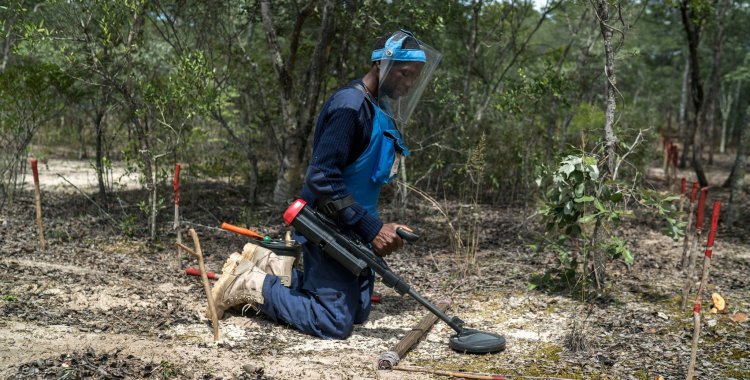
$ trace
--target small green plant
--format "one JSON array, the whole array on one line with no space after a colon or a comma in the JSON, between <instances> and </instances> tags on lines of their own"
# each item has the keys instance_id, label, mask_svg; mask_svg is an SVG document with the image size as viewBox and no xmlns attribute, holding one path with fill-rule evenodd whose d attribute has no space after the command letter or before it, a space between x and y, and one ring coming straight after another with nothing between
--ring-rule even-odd
<instances>
[{"instance_id":1,"label":"small green plant","mask_svg":"<svg viewBox=\"0 0 750 380\"><path fill-rule=\"evenodd\" d=\"M627 247L627 241L615 234L615 228L625 219L634 215L633 205L639 206L649 212L666 220L668 227L662 232L676 240L683 233L685 223L680 221L676 215L677 211L673 202L679 198L645 190L639 190L626 183L602 176L599 169L601 159L595 155L583 153L579 155L569 155L563 158L555 170L540 167L537 184L542 191L542 205L537 209L546 226L542 245L534 250L549 247L558 254L560 267L553 270L558 277L571 288L580 286L581 290L593 280L597 288L601 290L605 277L607 263L617 259L629 267L634 263L634 255ZM553 279L549 274L532 277L531 287L548 286ZM578 275L582 266L582 276Z\"/></svg>"},{"instance_id":2,"label":"small green plant","mask_svg":"<svg viewBox=\"0 0 750 380\"><path fill-rule=\"evenodd\" d=\"M179 371L173 364L166 361L162 361L160 364L161 371L160 372L161 378L165 379L169 379L175 377L179 375Z\"/></svg>"},{"instance_id":3,"label":"small green plant","mask_svg":"<svg viewBox=\"0 0 750 380\"><path fill-rule=\"evenodd\" d=\"M627 209L626 197L628 189L620 183L602 178L600 174L598 157L591 154L582 154L566 156L554 171L542 167L537 182L542 190L543 205L538 210L546 224L545 242L557 252L561 266L561 277L567 284L577 284L589 281L592 273L598 289L603 285L605 269L604 262L614 259L622 259L627 266L633 264L633 254L627 249L625 241L615 236L604 239L598 238L603 230L611 236L610 228L621 222L623 218L632 215L632 211ZM585 275L572 282L582 262Z\"/></svg>"},{"instance_id":4,"label":"small green plant","mask_svg":"<svg viewBox=\"0 0 750 380\"><path fill-rule=\"evenodd\" d=\"M133 237L137 230L136 220L136 216L131 214L126 214L120 221L119 225L120 229L125 235L129 237Z\"/></svg>"},{"instance_id":5,"label":"small green plant","mask_svg":"<svg viewBox=\"0 0 750 380\"><path fill-rule=\"evenodd\" d=\"M17 296L11 294L7 294L2 296L2 300L10 302L15 301L18 299Z\"/></svg>"}]
</instances>

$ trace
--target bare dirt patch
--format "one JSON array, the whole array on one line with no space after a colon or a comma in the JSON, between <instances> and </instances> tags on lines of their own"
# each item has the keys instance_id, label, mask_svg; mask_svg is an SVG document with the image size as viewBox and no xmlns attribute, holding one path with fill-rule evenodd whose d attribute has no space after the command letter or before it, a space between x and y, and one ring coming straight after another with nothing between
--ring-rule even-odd
<instances>
[{"instance_id":1,"label":"bare dirt patch","mask_svg":"<svg viewBox=\"0 0 750 380\"><path fill-rule=\"evenodd\" d=\"M38 251L32 193L26 193L0 212L0 348L0 378L118 378L365 379L432 378L436 375L376 370L375 360L413 327L427 312L415 302L377 283L382 302L375 304L369 322L355 328L353 336L344 341L327 341L310 337L258 315L234 312L221 321L222 341L213 343L211 324L203 315L206 302L200 282L173 267L174 256L170 209L160 212L160 242L144 242L146 220L136 205L146 196L138 191L122 191L100 205L108 216L79 193L49 188L43 189L47 251ZM454 306L448 314L460 316L471 327L504 334L509 341L505 352L489 355L462 355L449 350L447 340L452 330L440 321L401 364L437 369L503 374L508 377L639 379L684 378L692 335L691 313L678 307L682 281L675 267L683 246L659 234L659 221L632 221L623 230L636 257L634 268L614 265L608 296L587 305L570 292L527 289L531 273L542 273L557 262L553 253L533 254L525 245L534 241L531 232L522 228L524 209L484 207L479 273L462 273L460 258L451 253L439 219L424 216L437 214L426 206L409 207L404 221L423 233L423 240L388 258L391 267L431 300L452 299ZM730 314L706 315L699 351L698 374L699 379L750 379L750 324L731 321L732 312L750 312L750 259L747 229L721 229L717 241L709 290L720 292L729 302ZM222 221L242 223L241 214L255 228L277 237L283 233L282 206L246 205L241 189L220 184L187 182L182 188L182 215L198 230L209 270L219 271L226 257L246 243L244 238L199 226L216 226ZM584 352L568 352L562 344L575 316L588 315L584 332L593 344ZM125 222L134 224L131 237L122 233ZM727 193L718 189L711 195L726 201ZM196 266L185 257L182 266Z\"/></svg>"}]
</instances>

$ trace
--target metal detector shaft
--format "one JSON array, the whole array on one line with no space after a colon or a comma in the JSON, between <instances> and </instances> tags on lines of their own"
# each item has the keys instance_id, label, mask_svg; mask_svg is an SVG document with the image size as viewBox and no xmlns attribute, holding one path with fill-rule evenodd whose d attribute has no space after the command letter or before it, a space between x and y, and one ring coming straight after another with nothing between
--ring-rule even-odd
<instances>
[{"instance_id":1,"label":"metal detector shaft","mask_svg":"<svg viewBox=\"0 0 750 380\"><path fill-rule=\"evenodd\" d=\"M401 295L407 294L443 321L458 333L462 332L463 321L457 317L450 318L450 317L416 291L399 276L391 271L387 266L381 257L377 256L370 248L364 246L360 243L355 242L343 235L340 235L335 238L347 241L339 243L345 246L353 248L358 251L357 257L365 261L382 279L384 284L394 289Z\"/></svg>"},{"instance_id":2,"label":"metal detector shaft","mask_svg":"<svg viewBox=\"0 0 750 380\"><path fill-rule=\"evenodd\" d=\"M322 250L334 258L343 266L356 275L361 275L364 269L369 267L382 278L384 284L394 289L401 295L407 294L447 324L459 334L463 331L463 321L457 317L450 318L436 306L413 289L400 277L391 271L381 257L374 253L372 249L350 238L337 230L335 226L315 211L308 207L303 200L298 199L288 208L284 215L285 222L292 226L310 241L320 246ZM402 237L409 238L410 234L397 230Z\"/></svg>"}]
</instances>

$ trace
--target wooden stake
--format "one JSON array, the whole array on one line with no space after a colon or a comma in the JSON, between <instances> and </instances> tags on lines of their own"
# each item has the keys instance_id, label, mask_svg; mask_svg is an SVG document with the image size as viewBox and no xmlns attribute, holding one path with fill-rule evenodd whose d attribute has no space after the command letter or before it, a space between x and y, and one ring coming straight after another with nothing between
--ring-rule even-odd
<instances>
[{"instance_id":1,"label":"wooden stake","mask_svg":"<svg viewBox=\"0 0 750 380\"><path fill-rule=\"evenodd\" d=\"M672 152L670 148L670 143L668 139L664 138L662 141L661 146L662 155L664 159L662 163L662 172L664 172L664 182L669 183L669 172L667 172L669 169L669 157Z\"/></svg>"},{"instance_id":2,"label":"wooden stake","mask_svg":"<svg viewBox=\"0 0 750 380\"><path fill-rule=\"evenodd\" d=\"M37 163L37 159L31 159L31 167L33 176L35 193L36 215L37 226L40 249L44 252L46 245L42 218L41 199L40 188Z\"/></svg>"},{"instance_id":3,"label":"wooden stake","mask_svg":"<svg viewBox=\"0 0 750 380\"><path fill-rule=\"evenodd\" d=\"M704 217L705 204L708 190L708 188L703 188L700 195L697 208L695 226L695 232L689 254L689 261L687 267L686 275L682 298L681 307L686 308L690 290L695 281L695 267L697 259L698 243L700 241L702 233L702 225Z\"/></svg>"},{"instance_id":4,"label":"wooden stake","mask_svg":"<svg viewBox=\"0 0 750 380\"><path fill-rule=\"evenodd\" d=\"M673 187L674 186L675 186L677 182L677 174L678 168L677 164L678 158L678 150L677 146L672 145L671 157L671 161L673 170L672 171L672 177L670 181Z\"/></svg>"},{"instance_id":5,"label":"wooden stake","mask_svg":"<svg viewBox=\"0 0 750 380\"><path fill-rule=\"evenodd\" d=\"M686 178L682 177L681 181L680 190L679 208L679 212L682 213L684 206L685 201L687 196L686 195Z\"/></svg>"},{"instance_id":6,"label":"wooden stake","mask_svg":"<svg viewBox=\"0 0 750 380\"><path fill-rule=\"evenodd\" d=\"M174 198L174 219L173 228L176 232L176 240L178 244L182 243L181 234L180 224L179 209L179 177L181 166L178 162L175 165L173 182ZM179 246L176 251L176 265L178 270L182 269L181 268L181 256Z\"/></svg>"},{"instance_id":7,"label":"wooden stake","mask_svg":"<svg viewBox=\"0 0 750 380\"><path fill-rule=\"evenodd\" d=\"M196 258L201 274L202 283L207 296L209 313L211 316L213 327L214 337L214 341L218 341L220 339L219 324L214 300L212 294L210 285L208 281L207 272L205 268L200 243L197 234L194 229L190 228L189 232L194 242L195 252L181 243L176 244L178 248L184 250Z\"/></svg>"},{"instance_id":8,"label":"wooden stake","mask_svg":"<svg viewBox=\"0 0 750 380\"><path fill-rule=\"evenodd\" d=\"M381 354L378 363L378 368L382 370L388 370L393 369L412 347L427 333L437 320L437 316L432 313L427 313L416 327L410 331L394 346L388 351ZM447 300L438 303L437 308L444 312L450 307L451 302Z\"/></svg>"},{"instance_id":9,"label":"wooden stake","mask_svg":"<svg viewBox=\"0 0 750 380\"><path fill-rule=\"evenodd\" d=\"M687 266L688 254L688 243L690 239L689 235L690 235L695 207L695 200L696 194L698 190L698 182L693 182L690 198L690 202L689 207L687 224L686 224L684 237L683 242L683 249L682 258L680 266L684 271Z\"/></svg>"},{"instance_id":10,"label":"wooden stake","mask_svg":"<svg viewBox=\"0 0 750 380\"><path fill-rule=\"evenodd\" d=\"M687 380L692 380L694 374L694 370L697 357L697 350L698 338L700 334L701 326L700 318L701 320L700 311L700 303L695 303L693 311L694 327L694 333L692 342L691 347L691 352L690 359L687 376L686 377Z\"/></svg>"},{"instance_id":11,"label":"wooden stake","mask_svg":"<svg viewBox=\"0 0 750 380\"><path fill-rule=\"evenodd\" d=\"M709 271L712 255L712 248L715 238L718 222L720 210L720 202L716 201L713 206L712 215L711 227L708 238L705 251L703 269L700 284L695 299L693 312L694 320L694 334L691 347L691 353L687 376L687 380L692 380L697 356L697 346L701 329L700 318L700 311L702 299L702 293L707 284Z\"/></svg>"}]
</instances>

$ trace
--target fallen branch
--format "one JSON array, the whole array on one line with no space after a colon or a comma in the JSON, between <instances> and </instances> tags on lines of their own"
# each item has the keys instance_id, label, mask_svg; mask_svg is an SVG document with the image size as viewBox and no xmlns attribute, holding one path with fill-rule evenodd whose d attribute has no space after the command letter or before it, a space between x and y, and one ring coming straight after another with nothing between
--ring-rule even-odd
<instances>
[{"instance_id":1,"label":"fallen branch","mask_svg":"<svg viewBox=\"0 0 750 380\"><path fill-rule=\"evenodd\" d=\"M410 331L394 346L388 351L382 353L378 361L378 369L383 370L388 370L393 369L406 354L429 330L435 323L438 317L433 313L427 313L416 327ZM445 312L450 306L451 301L442 301L437 304L439 310Z\"/></svg>"}]
</instances>

